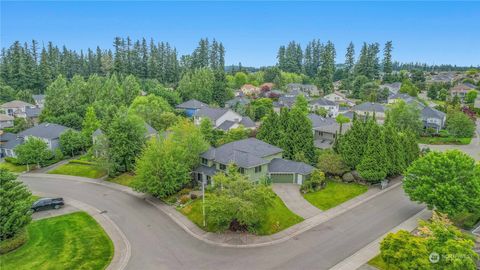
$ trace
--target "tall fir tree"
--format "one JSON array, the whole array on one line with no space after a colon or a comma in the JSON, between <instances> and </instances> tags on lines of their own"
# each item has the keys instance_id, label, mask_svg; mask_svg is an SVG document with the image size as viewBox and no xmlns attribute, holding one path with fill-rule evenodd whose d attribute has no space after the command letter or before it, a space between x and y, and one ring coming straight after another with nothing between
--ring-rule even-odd
<instances>
[{"instance_id":1,"label":"tall fir tree","mask_svg":"<svg viewBox=\"0 0 480 270\"><path fill-rule=\"evenodd\" d=\"M384 134L381 127L375 123L370 125L369 134L364 153L362 158L360 162L356 167L361 177L370 182L378 182L382 180L387 176L388 168L387 154L386 150L385 139Z\"/></svg>"}]
</instances>

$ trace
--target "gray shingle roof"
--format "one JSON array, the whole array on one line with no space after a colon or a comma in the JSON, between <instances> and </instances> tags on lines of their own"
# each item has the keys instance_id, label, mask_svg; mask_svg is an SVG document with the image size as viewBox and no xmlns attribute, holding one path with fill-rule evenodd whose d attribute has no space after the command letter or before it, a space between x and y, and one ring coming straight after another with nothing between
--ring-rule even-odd
<instances>
[{"instance_id":1,"label":"gray shingle roof","mask_svg":"<svg viewBox=\"0 0 480 270\"><path fill-rule=\"evenodd\" d=\"M12 139L7 141L1 148L6 149L13 149L18 145L22 144L23 143L23 139L21 138L16 138L16 137Z\"/></svg>"},{"instance_id":2,"label":"gray shingle roof","mask_svg":"<svg viewBox=\"0 0 480 270\"><path fill-rule=\"evenodd\" d=\"M247 98L242 96L239 96L225 102L225 104L231 106L229 107L233 107L237 104L246 105L250 103L251 102L250 99Z\"/></svg>"},{"instance_id":3,"label":"gray shingle roof","mask_svg":"<svg viewBox=\"0 0 480 270\"><path fill-rule=\"evenodd\" d=\"M246 116L244 118L243 116L240 122L244 127L249 128L255 127L255 123L250 117Z\"/></svg>"},{"instance_id":4,"label":"gray shingle roof","mask_svg":"<svg viewBox=\"0 0 480 270\"><path fill-rule=\"evenodd\" d=\"M445 113L435 109L427 106L428 107L424 107L421 112L421 116L424 118L433 118L442 119L444 118L446 114Z\"/></svg>"},{"instance_id":5,"label":"gray shingle roof","mask_svg":"<svg viewBox=\"0 0 480 270\"><path fill-rule=\"evenodd\" d=\"M18 134L19 137L32 136L49 139L54 139L59 138L60 134L70 128L61 125L50 123L42 123L38 125L28 129Z\"/></svg>"},{"instance_id":6,"label":"gray shingle roof","mask_svg":"<svg viewBox=\"0 0 480 270\"><path fill-rule=\"evenodd\" d=\"M226 131L230 129L235 123L234 121L227 120L225 121L216 128Z\"/></svg>"},{"instance_id":7,"label":"gray shingle roof","mask_svg":"<svg viewBox=\"0 0 480 270\"><path fill-rule=\"evenodd\" d=\"M223 164L233 163L240 167L247 168L256 166L268 163L268 160L262 158L283 152L283 150L277 147L264 142L255 138L248 138L245 139L228 143L217 148L211 148L207 151L201 154L201 157Z\"/></svg>"},{"instance_id":8,"label":"gray shingle roof","mask_svg":"<svg viewBox=\"0 0 480 270\"><path fill-rule=\"evenodd\" d=\"M38 107L33 108L29 107L26 107L25 114L26 112L27 117L31 118L34 117L38 117L40 114L42 110L41 108L36 108Z\"/></svg>"},{"instance_id":9,"label":"gray shingle roof","mask_svg":"<svg viewBox=\"0 0 480 270\"><path fill-rule=\"evenodd\" d=\"M283 158L276 158L272 159L268 166L270 174L271 173L296 173L304 175L307 175L311 173L314 169L314 167L305 163L282 159Z\"/></svg>"},{"instance_id":10,"label":"gray shingle roof","mask_svg":"<svg viewBox=\"0 0 480 270\"><path fill-rule=\"evenodd\" d=\"M320 98L310 101L310 104L315 104L321 106L336 106L336 103L327 99L323 98Z\"/></svg>"},{"instance_id":11,"label":"gray shingle roof","mask_svg":"<svg viewBox=\"0 0 480 270\"><path fill-rule=\"evenodd\" d=\"M353 107L352 110L357 111L357 110L359 111L378 112L383 112L385 111L385 107L382 104L370 102L365 102L363 103L362 103Z\"/></svg>"},{"instance_id":12,"label":"gray shingle roof","mask_svg":"<svg viewBox=\"0 0 480 270\"><path fill-rule=\"evenodd\" d=\"M333 118L325 118L315 114L309 114L308 117L311 120L313 129L318 131L330 133L334 134L340 131L340 124L336 122L337 121ZM343 124L341 133L345 133L350 127L350 123Z\"/></svg>"},{"instance_id":13,"label":"gray shingle roof","mask_svg":"<svg viewBox=\"0 0 480 270\"><path fill-rule=\"evenodd\" d=\"M176 108L181 109L198 109L206 107L208 107L208 105L202 102L195 99L190 99L192 100L189 100L176 106Z\"/></svg>"},{"instance_id":14,"label":"gray shingle roof","mask_svg":"<svg viewBox=\"0 0 480 270\"><path fill-rule=\"evenodd\" d=\"M206 107L200 109L195 112L195 116L200 117L207 117L209 118L213 121L215 121L223 115L228 111L228 109L222 108L212 108Z\"/></svg>"},{"instance_id":15,"label":"gray shingle roof","mask_svg":"<svg viewBox=\"0 0 480 270\"><path fill-rule=\"evenodd\" d=\"M15 139L17 137L16 134L12 133L9 133L7 132L0 135L0 142L6 142L10 140Z\"/></svg>"}]
</instances>

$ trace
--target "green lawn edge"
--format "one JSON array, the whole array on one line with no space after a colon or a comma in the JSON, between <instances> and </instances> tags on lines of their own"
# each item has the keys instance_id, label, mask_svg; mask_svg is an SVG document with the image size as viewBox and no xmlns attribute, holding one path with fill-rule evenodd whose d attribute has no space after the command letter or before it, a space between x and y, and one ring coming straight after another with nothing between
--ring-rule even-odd
<instances>
[{"instance_id":1,"label":"green lawn edge","mask_svg":"<svg viewBox=\"0 0 480 270\"><path fill-rule=\"evenodd\" d=\"M323 211L330 209L343 203L364 193L368 190L367 186L354 183L345 183L333 181L327 181L326 187L318 191L310 193L303 194L303 197L311 204Z\"/></svg>"},{"instance_id":2,"label":"green lawn edge","mask_svg":"<svg viewBox=\"0 0 480 270\"><path fill-rule=\"evenodd\" d=\"M380 270L398 270L398 268L393 265L388 265L382 258L380 254L379 254L376 256L368 261L368 265L372 266Z\"/></svg>"},{"instance_id":3,"label":"green lawn edge","mask_svg":"<svg viewBox=\"0 0 480 270\"><path fill-rule=\"evenodd\" d=\"M48 174L56 174L76 176L91 178L96 179L100 178L106 175L106 171L101 169L96 168L94 165L87 164L73 163L68 163L60 166L48 172Z\"/></svg>"},{"instance_id":4,"label":"green lawn edge","mask_svg":"<svg viewBox=\"0 0 480 270\"><path fill-rule=\"evenodd\" d=\"M41 270L52 269L103 269L107 268L113 258L114 250L113 243L101 226L90 216L84 212L83 211L40 220L32 222L27 228L28 236L28 241L19 248L8 253L0 256L1 266L1 270L18 270L37 269Z\"/></svg>"}]
</instances>

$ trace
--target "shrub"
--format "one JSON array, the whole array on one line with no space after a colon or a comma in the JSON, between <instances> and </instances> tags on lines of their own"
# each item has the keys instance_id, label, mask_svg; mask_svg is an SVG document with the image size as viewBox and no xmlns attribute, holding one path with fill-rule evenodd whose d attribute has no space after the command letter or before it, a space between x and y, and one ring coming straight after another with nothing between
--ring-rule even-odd
<instances>
[{"instance_id":1,"label":"shrub","mask_svg":"<svg viewBox=\"0 0 480 270\"><path fill-rule=\"evenodd\" d=\"M307 193L314 192L324 187L326 183L326 179L324 173L317 169L314 169L309 179L305 180L302 185L300 190L302 191L300 192Z\"/></svg>"},{"instance_id":2,"label":"shrub","mask_svg":"<svg viewBox=\"0 0 480 270\"><path fill-rule=\"evenodd\" d=\"M321 153L318 158L318 167L319 169L327 174L332 175L337 175L339 176L343 174L348 171L348 167L344 162L342 159L341 155L337 154L330 150Z\"/></svg>"},{"instance_id":3,"label":"shrub","mask_svg":"<svg viewBox=\"0 0 480 270\"><path fill-rule=\"evenodd\" d=\"M17 159L13 157L5 157L4 161L5 159L5 161L14 165L23 165L19 163L18 159Z\"/></svg>"},{"instance_id":4,"label":"shrub","mask_svg":"<svg viewBox=\"0 0 480 270\"><path fill-rule=\"evenodd\" d=\"M25 229L20 230L15 236L9 239L2 241L0 241L0 254L5 254L16 249L22 245L27 241L28 237L28 235Z\"/></svg>"},{"instance_id":5,"label":"shrub","mask_svg":"<svg viewBox=\"0 0 480 270\"><path fill-rule=\"evenodd\" d=\"M182 195L179 200L181 204L186 204L191 199L190 196L186 195Z\"/></svg>"},{"instance_id":6,"label":"shrub","mask_svg":"<svg viewBox=\"0 0 480 270\"><path fill-rule=\"evenodd\" d=\"M192 193L191 195L190 193L190 198L193 200L197 199L198 196L196 194Z\"/></svg>"}]
</instances>

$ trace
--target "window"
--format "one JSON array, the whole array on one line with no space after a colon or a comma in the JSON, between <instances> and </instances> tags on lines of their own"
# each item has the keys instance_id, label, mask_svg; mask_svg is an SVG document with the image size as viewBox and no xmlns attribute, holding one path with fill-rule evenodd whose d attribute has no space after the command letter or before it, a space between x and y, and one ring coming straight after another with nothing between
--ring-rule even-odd
<instances>
[{"instance_id":1,"label":"window","mask_svg":"<svg viewBox=\"0 0 480 270\"><path fill-rule=\"evenodd\" d=\"M258 173L262 171L262 166L261 165L256 167L255 168L255 173Z\"/></svg>"},{"instance_id":2,"label":"window","mask_svg":"<svg viewBox=\"0 0 480 270\"><path fill-rule=\"evenodd\" d=\"M238 170L241 174L244 174L245 173L245 169L240 167Z\"/></svg>"},{"instance_id":3,"label":"window","mask_svg":"<svg viewBox=\"0 0 480 270\"><path fill-rule=\"evenodd\" d=\"M201 162L203 165L207 165L208 164L208 160L204 158L203 159L202 157Z\"/></svg>"},{"instance_id":4,"label":"window","mask_svg":"<svg viewBox=\"0 0 480 270\"><path fill-rule=\"evenodd\" d=\"M220 170L226 170L226 165L222 164L219 165Z\"/></svg>"}]
</instances>

